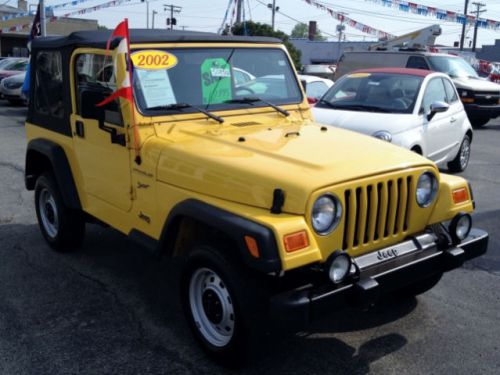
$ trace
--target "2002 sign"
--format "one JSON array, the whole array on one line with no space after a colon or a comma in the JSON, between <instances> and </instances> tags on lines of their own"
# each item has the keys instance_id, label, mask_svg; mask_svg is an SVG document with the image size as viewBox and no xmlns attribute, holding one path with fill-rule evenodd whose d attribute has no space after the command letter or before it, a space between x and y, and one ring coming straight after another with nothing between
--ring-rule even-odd
<instances>
[{"instance_id":1,"label":"2002 sign","mask_svg":"<svg viewBox=\"0 0 500 375\"><path fill-rule=\"evenodd\" d=\"M178 60L174 55L164 51L154 50L143 50L131 54L131 59L135 67L141 69L155 70L160 69L169 69L177 65Z\"/></svg>"}]
</instances>

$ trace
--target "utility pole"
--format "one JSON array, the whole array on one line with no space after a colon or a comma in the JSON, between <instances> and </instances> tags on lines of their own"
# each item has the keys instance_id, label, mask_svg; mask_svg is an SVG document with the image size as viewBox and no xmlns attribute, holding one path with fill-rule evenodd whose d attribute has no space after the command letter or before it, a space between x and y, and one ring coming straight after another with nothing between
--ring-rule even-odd
<instances>
[{"instance_id":1,"label":"utility pole","mask_svg":"<svg viewBox=\"0 0 500 375\"><path fill-rule=\"evenodd\" d=\"M171 5L164 4L164 8L165 12L168 8L170 11L170 18L167 18L167 26L170 26L170 30L173 30L173 26L177 24L177 21L175 17L174 19L174 13L180 13L182 9L182 7L170 4Z\"/></svg>"},{"instance_id":2,"label":"utility pole","mask_svg":"<svg viewBox=\"0 0 500 375\"><path fill-rule=\"evenodd\" d=\"M469 0L465 0L464 12L465 20L462 26L462 31L460 41L460 50L463 51L464 45L465 32L467 23L467 18L468 6Z\"/></svg>"},{"instance_id":3,"label":"utility pole","mask_svg":"<svg viewBox=\"0 0 500 375\"><path fill-rule=\"evenodd\" d=\"M486 4L477 2L473 2L472 4L476 6L476 10L471 13L475 13L476 19L474 29L472 52L476 51L477 31L478 31L479 17L480 14L486 11L486 9L480 9L486 6Z\"/></svg>"},{"instance_id":4,"label":"utility pole","mask_svg":"<svg viewBox=\"0 0 500 375\"><path fill-rule=\"evenodd\" d=\"M338 37L339 44L342 38L343 31L345 30L345 26L344 24L345 18L343 17L349 13L342 12L339 12L340 16L340 23L336 28L339 34Z\"/></svg>"},{"instance_id":5,"label":"utility pole","mask_svg":"<svg viewBox=\"0 0 500 375\"><path fill-rule=\"evenodd\" d=\"M159 13L155 10L153 10L152 15L152 29L156 28L155 27L155 15Z\"/></svg>"},{"instance_id":6,"label":"utility pole","mask_svg":"<svg viewBox=\"0 0 500 375\"><path fill-rule=\"evenodd\" d=\"M236 24L237 24L241 23L242 19L242 14L243 0L237 0L236 7Z\"/></svg>"},{"instance_id":7,"label":"utility pole","mask_svg":"<svg viewBox=\"0 0 500 375\"><path fill-rule=\"evenodd\" d=\"M149 29L149 0L141 0L141 2L145 2L146 4L146 28Z\"/></svg>"},{"instance_id":8,"label":"utility pole","mask_svg":"<svg viewBox=\"0 0 500 375\"><path fill-rule=\"evenodd\" d=\"M46 35L46 20L45 11L44 0L40 0L39 2L40 6L40 28L41 28L40 32L40 36L45 37Z\"/></svg>"},{"instance_id":9,"label":"utility pole","mask_svg":"<svg viewBox=\"0 0 500 375\"><path fill-rule=\"evenodd\" d=\"M275 13L279 11L279 7L276 7L276 0L273 0L272 4L269 3L267 6L271 9L272 13L272 29L274 32L275 24Z\"/></svg>"}]
</instances>

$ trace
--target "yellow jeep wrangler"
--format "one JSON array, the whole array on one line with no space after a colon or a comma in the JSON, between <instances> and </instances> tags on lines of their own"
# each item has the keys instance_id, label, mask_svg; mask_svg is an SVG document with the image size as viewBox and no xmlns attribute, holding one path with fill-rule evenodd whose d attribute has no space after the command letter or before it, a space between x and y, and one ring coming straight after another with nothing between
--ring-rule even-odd
<instances>
[{"instance_id":1,"label":"yellow jeep wrangler","mask_svg":"<svg viewBox=\"0 0 500 375\"><path fill-rule=\"evenodd\" d=\"M183 267L179 283L184 311L196 338L207 351L218 359L233 360L251 343L250 338L270 322L292 325L333 313L346 304L371 305L380 294L397 291L415 296L434 286L444 273L487 251L488 233L471 227L474 203L470 186L463 178L440 173L435 164L419 155L374 138L314 123L310 108L286 50L278 39L157 30L131 30L129 54L118 53L120 38L112 39L110 50L106 49L110 31L76 32L66 37L35 38L32 45L30 98L26 129L28 143L25 173L26 188L34 191L37 217L42 234L51 247L62 252L75 249L83 239L86 222L102 222L122 232L140 245L170 257L182 257ZM112 93L123 88L132 76L133 101L120 97L101 105Z\"/></svg>"}]
</instances>

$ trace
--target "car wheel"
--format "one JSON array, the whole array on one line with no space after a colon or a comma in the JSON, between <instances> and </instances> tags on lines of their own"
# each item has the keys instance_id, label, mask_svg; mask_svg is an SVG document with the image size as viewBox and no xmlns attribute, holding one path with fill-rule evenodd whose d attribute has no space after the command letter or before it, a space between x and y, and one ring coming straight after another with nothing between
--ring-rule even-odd
<instances>
[{"instance_id":1,"label":"car wheel","mask_svg":"<svg viewBox=\"0 0 500 375\"><path fill-rule=\"evenodd\" d=\"M487 124L490 120L490 118L478 117L480 118L473 118L470 120L473 127L476 128L480 128Z\"/></svg>"},{"instance_id":2,"label":"car wheel","mask_svg":"<svg viewBox=\"0 0 500 375\"><path fill-rule=\"evenodd\" d=\"M452 161L448 163L448 168L450 172L454 173L463 172L467 167L469 162L471 149L471 143L469 135L465 135L459 150L456 156Z\"/></svg>"},{"instance_id":3,"label":"car wheel","mask_svg":"<svg viewBox=\"0 0 500 375\"><path fill-rule=\"evenodd\" d=\"M262 298L265 288L256 285L256 275L250 276L249 272L235 259L229 261L226 254L207 246L199 246L190 251L183 268L181 279L181 299L186 317L194 336L208 354L214 359L224 365L233 367L239 365L247 359L251 345L259 335L258 323L263 324L265 300Z\"/></svg>"},{"instance_id":4,"label":"car wheel","mask_svg":"<svg viewBox=\"0 0 500 375\"><path fill-rule=\"evenodd\" d=\"M441 273L432 276L418 282L409 285L397 291L397 295L401 297L413 297L424 293L433 288L441 279L443 274Z\"/></svg>"},{"instance_id":5,"label":"car wheel","mask_svg":"<svg viewBox=\"0 0 500 375\"><path fill-rule=\"evenodd\" d=\"M81 243L84 237L85 229L85 224L81 212L69 209L65 205L61 197L58 187L50 173L45 173L38 177L35 188L35 207L38 221L42 234L49 245L55 250L65 252L75 250Z\"/></svg>"}]
</instances>

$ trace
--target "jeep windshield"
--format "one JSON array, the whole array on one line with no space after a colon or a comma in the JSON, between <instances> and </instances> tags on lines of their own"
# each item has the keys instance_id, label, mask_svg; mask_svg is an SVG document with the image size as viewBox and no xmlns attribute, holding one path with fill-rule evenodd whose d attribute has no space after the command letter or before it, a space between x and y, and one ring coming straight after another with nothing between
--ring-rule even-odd
<instances>
[{"instance_id":1,"label":"jeep windshield","mask_svg":"<svg viewBox=\"0 0 500 375\"><path fill-rule=\"evenodd\" d=\"M432 70L433 70L447 74L452 78L479 78L477 73L471 65L467 63L464 59L458 57L438 56L431 56L429 58L431 65Z\"/></svg>"},{"instance_id":2,"label":"jeep windshield","mask_svg":"<svg viewBox=\"0 0 500 375\"><path fill-rule=\"evenodd\" d=\"M177 113L191 113L196 111L196 107L211 111L235 109L301 103L302 95L295 74L286 54L279 48L173 48L161 50L136 50L131 54L134 67L134 91L137 104L141 113L153 116Z\"/></svg>"},{"instance_id":3,"label":"jeep windshield","mask_svg":"<svg viewBox=\"0 0 500 375\"><path fill-rule=\"evenodd\" d=\"M316 107L352 111L391 113L412 113L422 80L422 77L402 74L380 73L353 73L345 76L337 82L331 88L316 105Z\"/></svg>"}]
</instances>

